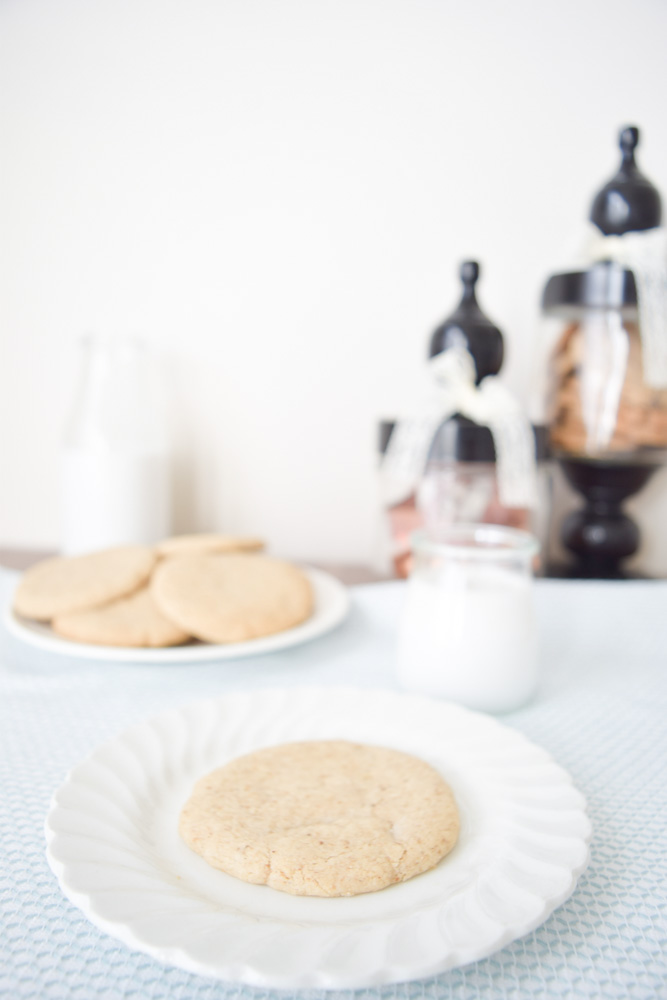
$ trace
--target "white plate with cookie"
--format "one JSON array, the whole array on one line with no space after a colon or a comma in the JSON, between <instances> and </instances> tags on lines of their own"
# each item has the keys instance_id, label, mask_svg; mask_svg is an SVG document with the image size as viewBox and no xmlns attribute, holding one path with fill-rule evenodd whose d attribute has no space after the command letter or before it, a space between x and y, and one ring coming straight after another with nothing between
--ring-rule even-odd
<instances>
[{"instance_id":1,"label":"white plate with cookie","mask_svg":"<svg viewBox=\"0 0 667 1000\"><path fill-rule=\"evenodd\" d=\"M66 896L105 932L161 962L205 976L267 988L350 989L429 977L486 957L538 927L570 896L588 862L590 831L584 800L567 774L545 751L497 720L449 703L385 691L313 687L240 692L170 711L134 727L97 750L71 772L54 797L46 823L48 860ZM178 832L193 794L199 795L202 778L248 754L301 741L348 741L412 755L443 778L452 793L458 810L458 837L452 849L421 873L381 889L348 896L297 895L245 880L211 866Z\"/></svg>"},{"instance_id":2,"label":"white plate with cookie","mask_svg":"<svg viewBox=\"0 0 667 1000\"><path fill-rule=\"evenodd\" d=\"M333 576L321 570L303 567L302 572L312 587L312 613L299 624L260 637L222 643L193 640L186 641L176 636L180 644L153 648L136 645L107 645L69 639L57 633L48 622L41 622L19 614L15 608L9 607L5 614L5 624L9 632L27 644L52 653L84 659L136 663L171 664L213 661L255 656L290 648L320 637L331 631L345 619L349 610L349 594L347 588ZM143 599L144 594L134 594L133 599L136 604Z\"/></svg>"}]
</instances>

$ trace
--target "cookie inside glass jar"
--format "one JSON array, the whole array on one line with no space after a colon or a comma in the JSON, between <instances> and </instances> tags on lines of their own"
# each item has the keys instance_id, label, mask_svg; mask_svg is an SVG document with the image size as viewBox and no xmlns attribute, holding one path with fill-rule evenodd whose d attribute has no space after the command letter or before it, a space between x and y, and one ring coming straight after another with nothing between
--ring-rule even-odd
<instances>
[{"instance_id":1,"label":"cookie inside glass jar","mask_svg":"<svg viewBox=\"0 0 667 1000\"><path fill-rule=\"evenodd\" d=\"M667 449L667 390L650 387L646 382L641 338L635 310L630 307L625 309L582 308L578 316L565 323L551 358L551 443L556 451L572 455L602 456L608 453L631 453L641 449Z\"/></svg>"}]
</instances>

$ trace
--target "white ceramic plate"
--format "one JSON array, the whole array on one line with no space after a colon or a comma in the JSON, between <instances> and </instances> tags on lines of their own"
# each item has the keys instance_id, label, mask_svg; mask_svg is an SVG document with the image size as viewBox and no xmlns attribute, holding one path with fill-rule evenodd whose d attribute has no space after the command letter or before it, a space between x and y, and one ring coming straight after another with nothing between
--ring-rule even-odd
<instances>
[{"instance_id":1,"label":"white ceramic plate","mask_svg":"<svg viewBox=\"0 0 667 1000\"><path fill-rule=\"evenodd\" d=\"M313 615L305 622L295 627L276 634L243 642L218 645L193 642L183 646L154 649L130 647L111 647L74 642L57 636L50 627L18 616L9 608L5 615L5 625L12 634L32 646L71 657L120 662L169 664L198 662L254 656L295 646L327 633L345 619L349 609L349 595L345 586L328 573L310 568L303 568L314 589L315 607Z\"/></svg>"},{"instance_id":2,"label":"white ceramic plate","mask_svg":"<svg viewBox=\"0 0 667 1000\"><path fill-rule=\"evenodd\" d=\"M583 799L567 775L544 751L496 720L451 704L383 691L366 691L335 687L283 689L243 692L173 710L133 728L100 748L73 770L54 797L46 823L49 862L67 896L102 930L163 962L207 976L272 988L352 988L424 977L483 958L537 927L570 895L588 860L589 823ZM402 884L354 898L321 899L290 896L267 887L247 884L213 869L186 847L177 834L177 817L197 778L234 757L260 747L294 740L341 738L402 749L429 761L449 780L461 812L461 834L455 850L432 870Z\"/></svg>"}]
</instances>

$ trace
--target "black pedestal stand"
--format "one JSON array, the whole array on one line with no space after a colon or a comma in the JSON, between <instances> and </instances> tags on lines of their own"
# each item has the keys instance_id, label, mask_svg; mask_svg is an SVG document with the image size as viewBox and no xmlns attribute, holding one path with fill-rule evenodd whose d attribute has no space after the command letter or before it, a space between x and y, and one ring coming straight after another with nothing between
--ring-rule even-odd
<instances>
[{"instance_id":1,"label":"black pedestal stand","mask_svg":"<svg viewBox=\"0 0 667 1000\"><path fill-rule=\"evenodd\" d=\"M656 470L659 465L630 463L619 463L596 460L561 458L560 463L568 482L586 499L585 507L566 516L561 529L561 539L565 547L576 556L576 563L571 567L563 568L555 574L576 578L599 579L624 579L631 576L623 571L621 563L637 551L639 544L639 528L621 509L623 501L641 490Z\"/></svg>"}]
</instances>

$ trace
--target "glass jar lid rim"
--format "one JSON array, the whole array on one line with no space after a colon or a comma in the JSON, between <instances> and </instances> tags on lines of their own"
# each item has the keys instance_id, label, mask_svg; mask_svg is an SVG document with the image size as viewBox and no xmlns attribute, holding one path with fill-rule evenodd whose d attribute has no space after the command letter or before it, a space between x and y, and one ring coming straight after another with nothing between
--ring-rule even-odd
<instances>
[{"instance_id":1,"label":"glass jar lid rim","mask_svg":"<svg viewBox=\"0 0 667 1000\"><path fill-rule=\"evenodd\" d=\"M436 539L423 530L415 533L411 537L412 549L415 554L427 554L456 557L460 559L483 560L490 556L498 560L510 560L519 556L534 556L540 551L540 544L536 537L526 531L502 525L476 523L472 524L459 523L444 529L442 538Z\"/></svg>"}]
</instances>

